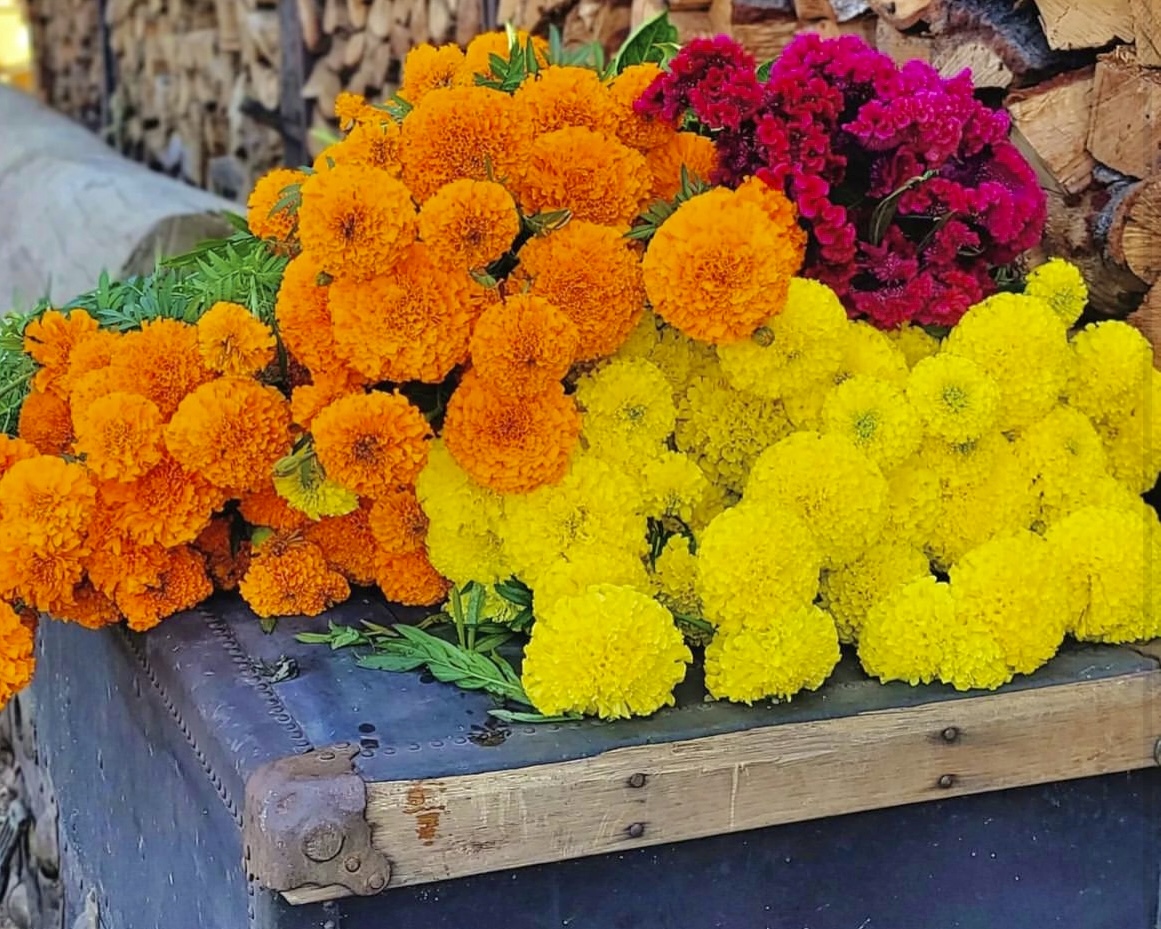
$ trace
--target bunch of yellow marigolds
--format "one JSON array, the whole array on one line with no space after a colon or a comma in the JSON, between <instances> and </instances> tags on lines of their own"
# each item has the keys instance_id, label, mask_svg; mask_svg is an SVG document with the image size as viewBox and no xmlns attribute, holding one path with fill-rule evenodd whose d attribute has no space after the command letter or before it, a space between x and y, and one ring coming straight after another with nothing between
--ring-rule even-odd
<instances>
[{"instance_id":1,"label":"bunch of yellow marigolds","mask_svg":"<svg viewBox=\"0 0 1161 929\"><path fill-rule=\"evenodd\" d=\"M271 327L237 304L218 303L195 324L159 319L125 335L103 330L84 311L49 312L27 328L26 350L40 366L16 437L0 443L0 693L18 689L31 673L31 615L39 612L97 627L122 621L141 631L221 590L238 589L258 616L316 615L349 596L351 585L377 585L391 601L434 606L453 585L483 584L493 620L511 611L494 586L516 578L532 590L534 620L521 671L526 694L543 714L647 715L668 704L701 647L709 694L734 701L784 700L826 681L848 643L873 677L991 689L1048 661L1066 638L1121 643L1161 634L1161 612L1146 570L1161 553L1156 514L1142 500L1161 468L1152 433L1161 411L1161 384L1148 343L1129 325L1109 321L1069 334L1087 299L1074 267L1056 260L1033 272L1023 293L1002 293L974 306L942 341L916 327L886 333L849 319L833 291L797 276L806 242L790 202L762 183L688 189L714 172L712 142L637 115L632 104L661 71L646 63L604 80L590 69L547 64L510 89L485 85L494 58L510 54L505 35L484 35L462 50L422 46L409 53L398 99L383 108L344 94L337 110L346 135L302 171L276 170L259 183L248 205L251 231L289 258ZM627 234L651 204L678 199L647 243Z\"/></svg>"}]
</instances>

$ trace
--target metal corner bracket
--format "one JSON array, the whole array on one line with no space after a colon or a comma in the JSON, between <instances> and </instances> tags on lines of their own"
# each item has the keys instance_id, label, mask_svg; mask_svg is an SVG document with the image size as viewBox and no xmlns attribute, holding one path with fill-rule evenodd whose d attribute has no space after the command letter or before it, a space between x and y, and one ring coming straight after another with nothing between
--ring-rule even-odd
<instances>
[{"instance_id":1,"label":"metal corner bracket","mask_svg":"<svg viewBox=\"0 0 1161 929\"><path fill-rule=\"evenodd\" d=\"M310 886L340 886L360 897L374 894L388 887L391 875L390 861L372 846L370 826L366 818L366 783L354 770L353 760L360 749L345 742L299 755L285 757L257 769L246 784L243 824L246 869L250 878L271 891L286 892Z\"/></svg>"}]
</instances>

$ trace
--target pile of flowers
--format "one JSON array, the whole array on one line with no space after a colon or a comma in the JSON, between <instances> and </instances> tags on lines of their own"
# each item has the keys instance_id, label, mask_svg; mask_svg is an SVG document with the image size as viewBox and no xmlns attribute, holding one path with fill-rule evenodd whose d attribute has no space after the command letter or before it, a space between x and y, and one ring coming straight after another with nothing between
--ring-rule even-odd
<instances>
[{"instance_id":1,"label":"pile of flowers","mask_svg":"<svg viewBox=\"0 0 1161 929\"><path fill-rule=\"evenodd\" d=\"M785 700L825 682L848 644L875 678L992 689L1049 661L1066 637L1118 643L1161 635L1161 613L1145 574L1158 549L1157 517L1141 498L1161 472L1161 452L1150 443L1161 380L1144 337L1119 321L1073 329L1086 304L1086 286L1074 266L1054 260L1000 293L989 275L1039 234L1022 164L1004 146L1001 122L951 83L909 66L899 71L850 41L798 40L760 82L748 60L721 40L694 43L665 68L666 47L630 42L608 72L552 61L548 44L517 34L481 36L467 48L421 46L408 55L400 95L382 106L344 95L337 109L346 134L305 169L272 171L249 199L249 234L286 262L272 315L246 303L245 290L186 315L112 329L81 308L41 311L23 329L23 348L36 366L15 437L0 438L0 692L10 694L29 679L34 616L143 631L223 590L237 590L259 619L317 614L371 584L396 603L437 606L435 633L410 628L342 639L382 647L380 667L408 670L458 654L436 677L494 691L547 715L645 716L668 704L698 654L710 696L736 701ZM835 213L830 193L850 183L895 199L876 253L852 237L849 252L827 251L860 208ZM775 139L803 143L804 105L794 81L817 87L814 160ZM920 245L907 251L908 218L944 210ZM887 154L859 181L859 146ZM923 100L943 115L937 128L904 100ZM518 676L499 647L524 645ZM924 271L935 290L907 290ZM909 319L955 325L929 331Z\"/></svg>"}]
</instances>

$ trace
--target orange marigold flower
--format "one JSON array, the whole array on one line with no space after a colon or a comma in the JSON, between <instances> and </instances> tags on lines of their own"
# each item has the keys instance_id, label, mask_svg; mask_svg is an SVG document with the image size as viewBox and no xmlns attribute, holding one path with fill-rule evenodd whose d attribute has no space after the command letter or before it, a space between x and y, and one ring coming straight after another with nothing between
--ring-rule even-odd
<instances>
[{"instance_id":1,"label":"orange marigold flower","mask_svg":"<svg viewBox=\"0 0 1161 929\"><path fill-rule=\"evenodd\" d=\"M797 225L788 221L780 225L772 221L763 208L724 188L714 188L683 203L663 224L651 240L642 265L647 294L656 314L694 340L723 344L750 337L761 324L785 307L798 235Z\"/></svg>"},{"instance_id":2,"label":"orange marigold flower","mask_svg":"<svg viewBox=\"0 0 1161 929\"><path fill-rule=\"evenodd\" d=\"M260 239L282 243L290 239L296 222L295 212L288 206L274 211L285 194L287 187L304 182L305 176L301 171L284 168L276 168L263 176L257 182L247 201L247 220L251 233Z\"/></svg>"},{"instance_id":3,"label":"orange marigold flower","mask_svg":"<svg viewBox=\"0 0 1161 929\"><path fill-rule=\"evenodd\" d=\"M578 331L577 360L590 360L612 354L628 337L642 316L646 300L640 260L631 243L613 228L573 221L547 236L532 239L520 251L520 274L533 282L531 292L548 300L572 320Z\"/></svg>"},{"instance_id":4,"label":"orange marigold flower","mask_svg":"<svg viewBox=\"0 0 1161 929\"><path fill-rule=\"evenodd\" d=\"M63 455L71 449L74 439L72 419L69 405L54 393L32 391L23 401L18 422L19 436L36 447L43 454Z\"/></svg>"},{"instance_id":5,"label":"orange marigold flower","mask_svg":"<svg viewBox=\"0 0 1161 929\"><path fill-rule=\"evenodd\" d=\"M424 243L415 243L401 255L392 272L363 282L336 281L330 288L330 304L337 352L350 367L372 381L402 382L415 380L431 383L441 382L454 367L466 360L474 309L468 287L468 274L451 272L440 266Z\"/></svg>"},{"instance_id":6,"label":"orange marigold flower","mask_svg":"<svg viewBox=\"0 0 1161 929\"><path fill-rule=\"evenodd\" d=\"M787 231L789 247L779 253L785 257L788 273L795 274L800 269L807 239L806 232L798 223L798 212L793 202L782 192L757 178L749 178L736 189L736 197L740 200L753 203L761 207L773 223Z\"/></svg>"},{"instance_id":7,"label":"orange marigold flower","mask_svg":"<svg viewBox=\"0 0 1161 929\"><path fill-rule=\"evenodd\" d=\"M418 501L414 488L408 487L392 491L376 499L369 512L369 526L380 553L388 555L400 555L422 550L426 538L428 519Z\"/></svg>"},{"instance_id":8,"label":"orange marigold flower","mask_svg":"<svg viewBox=\"0 0 1161 929\"><path fill-rule=\"evenodd\" d=\"M72 310L66 314L55 310L49 310L29 322L24 331L24 351L41 366L33 380L33 388L39 391L52 391L63 397L68 396L58 387L60 380L67 374L72 349L83 339L98 329L98 324L85 310Z\"/></svg>"},{"instance_id":9,"label":"orange marigold flower","mask_svg":"<svg viewBox=\"0 0 1161 929\"><path fill-rule=\"evenodd\" d=\"M164 619L182 611L191 609L213 594L213 585L206 573L204 560L200 553L186 546L166 550L167 560L157 583L138 593L120 593L115 602L124 615L130 628L140 632L154 628Z\"/></svg>"},{"instance_id":10,"label":"orange marigold flower","mask_svg":"<svg viewBox=\"0 0 1161 929\"><path fill-rule=\"evenodd\" d=\"M626 230L649 200L652 180L644 155L623 145L613 136L577 126L540 135L531 145L525 170L518 183L519 201L526 215L568 209L574 218Z\"/></svg>"},{"instance_id":11,"label":"orange marigold flower","mask_svg":"<svg viewBox=\"0 0 1161 929\"><path fill-rule=\"evenodd\" d=\"M517 294L487 309L476 323L471 342L472 364L481 377L498 391L516 396L533 395L547 389L566 375L576 355L579 339L577 328L570 318L546 299L532 294Z\"/></svg>"},{"instance_id":12,"label":"orange marigold flower","mask_svg":"<svg viewBox=\"0 0 1161 929\"><path fill-rule=\"evenodd\" d=\"M248 378L222 378L199 387L182 402L165 431L166 446L173 458L189 471L198 473L215 486L231 490L257 490L269 481L274 463L289 451L290 405L277 390Z\"/></svg>"},{"instance_id":13,"label":"orange marigold flower","mask_svg":"<svg viewBox=\"0 0 1161 929\"><path fill-rule=\"evenodd\" d=\"M557 383L532 398L510 396L494 390L472 369L467 372L449 401L442 436L448 450L460 466L481 485L501 493L526 493L539 487L559 481L566 471L569 457L579 438L580 416L573 399Z\"/></svg>"},{"instance_id":14,"label":"orange marigold flower","mask_svg":"<svg viewBox=\"0 0 1161 929\"><path fill-rule=\"evenodd\" d=\"M0 477L1 479L16 462L38 457L41 454L33 444L23 439L12 437L0 432Z\"/></svg>"},{"instance_id":15,"label":"orange marigold flower","mask_svg":"<svg viewBox=\"0 0 1161 929\"><path fill-rule=\"evenodd\" d=\"M393 177L399 177L401 170L399 158L400 142L400 130L398 125L384 113L380 113L381 119L360 121L345 139L328 147L316 160L315 170L324 170L342 165L354 165L378 169L386 172Z\"/></svg>"},{"instance_id":16,"label":"orange marigold flower","mask_svg":"<svg viewBox=\"0 0 1161 929\"><path fill-rule=\"evenodd\" d=\"M120 338L120 334L107 330L99 329L81 337L70 351L67 372L58 380L59 396L71 402L71 394L78 381L90 372L102 369L108 366L111 360L114 347Z\"/></svg>"},{"instance_id":17,"label":"orange marigold flower","mask_svg":"<svg viewBox=\"0 0 1161 929\"><path fill-rule=\"evenodd\" d=\"M412 484L427 460L427 441L432 435L431 428L419 409L400 393L375 392L370 394L345 396L332 403L315 418L312 429L316 453L329 478L359 494L374 498L400 485Z\"/></svg>"},{"instance_id":18,"label":"orange marigold flower","mask_svg":"<svg viewBox=\"0 0 1161 929\"><path fill-rule=\"evenodd\" d=\"M326 517L307 526L305 533L307 540L319 546L330 566L344 575L350 583L365 586L373 585L375 576L376 542L369 523L371 502L365 499L358 508L349 514L338 517Z\"/></svg>"},{"instance_id":19,"label":"orange marigold flower","mask_svg":"<svg viewBox=\"0 0 1161 929\"><path fill-rule=\"evenodd\" d=\"M673 200L681 190L683 166L689 176L706 182L710 180L717 167L717 152L712 140L691 132L677 132L659 146L647 152L646 161L651 177L650 199Z\"/></svg>"},{"instance_id":20,"label":"orange marigold flower","mask_svg":"<svg viewBox=\"0 0 1161 929\"><path fill-rule=\"evenodd\" d=\"M228 516L214 517L192 544L204 557L208 573L218 589L229 591L235 590L249 567L251 556L251 544L248 538L244 538L235 532L236 520Z\"/></svg>"},{"instance_id":21,"label":"orange marigold flower","mask_svg":"<svg viewBox=\"0 0 1161 929\"><path fill-rule=\"evenodd\" d=\"M462 179L447 184L425 202L420 211L418 225L420 238L428 247L435 260L453 269L466 271L485 267L498 259L509 250L520 230L520 220L516 205L510 193L501 185L494 182Z\"/></svg>"},{"instance_id":22,"label":"orange marigold flower","mask_svg":"<svg viewBox=\"0 0 1161 929\"><path fill-rule=\"evenodd\" d=\"M534 76L524 81L514 94L514 99L521 112L521 118L528 122L536 135L571 127L584 127L592 130L609 133L615 133L618 111L608 89L595 71L589 68L553 65L542 69Z\"/></svg>"},{"instance_id":23,"label":"orange marigold flower","mask_svg":"<svg viewBox=\"0 0 1161 929\"><path fill-rule=\"evenodd\" d=\"M646 152L665 144L675 135L675 131L666 123L653 117L639 114L634 110L634 104L651 84L663 73L660 67L652 62L629 66L613 80L609 90L615 109L614 130L622 143L639 151Z\"/></svg>"},{"instance_id":24,"label":"orange marigold flower","mask_svg":"<svg viewBox=\"0 0 1161 929\"><path fill-rule=\"evenodd\" d=\"M329 566L321 548L297 535L275 535L257 547L253 554L250 567L239 586L241 594L255 614L263 618L278 616L315 616L350 597L350 589L345 577Z\"/></svg>"},{"instance_id":25,"label":"orange marigold flower","mask_svg":"<svg viewBox=\"0 0 1161 929\"><path fill-rule=\"evenodd\" d=\"M394 265L399 251L415 240L416 218L410 192L387 172L363 165L349 164L311 175L302 185L302 203L299 209L299 235L303 248L330 275L337 278L368 279Z\"/></svg>"},{"instance_id":26,"label":"orange marigold flower","mask_svg":"<svg viewBox=\"0 0 1161 929\"><path fill-rule=\"evenodd\" d=\"M304 513L291 507L285 499L278 494L271 481L260 490L242 495L239 502L239 511L247 523L253 526L289 532L302 528L309 523L309 519Z\"/></svg>"},{"instance_id":27,"label":"orange marigold flower","mask_svg":"<svg viewBox=\"0 0 1161 929\"><path fill-rule=\"evenodd\" d=\"M340 373L354 375L338 357L335 347L331 314L329 308L329 286L319 282L328 280L317 261L311 256L304 253L291 260L284 271L277 299L275 312L280 337L292 356L307 367L312 374L312 380L317 383L320 376L334 377Z\"/></svg>"},{"instance_id":28,"label":"orange marigold flower","mask_svg":"<svg viewBox=\"0 0 1161 929\"><path fill-rule=\"evenodd\" d=\"M376 562L376 582L388 600L407 606L430 606L442 601L450 588L450 583L432 566L425 550L421 549L402 555L380 555Z\"/></svg>"},{"instance_id":29,"label":"orange marigold flower","mask_svg":"<svg viewBox=\"0 0 1161 929\"><path fill-rule=\"evenodd\" d=\"M25 688L32 680L35 669L34 633L22 620L19 614L8 603L0 602L0 657L0 708L6 705L12 697Z\"/></svg>"},{"instance_id":30,"label":"orange marigold flower","mask_svg":"<svg viewBox=\"0 0 1161 929\"><path fill-rule=\"evenodd\" d=\"M309 384L294 388L291 398L291 412L292 422L303 430L308 430L317 414L336 399L357 391L362 392L360 387L347 381L331 380L327 379L319 383Z\"/></svg>"},{"instance_id":31,"label":"orange marigold flower","mask_svg":"<svg viewBox=\"0 0 1161 929\"><path fill-rule=\"evenodd\" d=\"M125 481L135 479L160 462L165 450L163 422L156 404L143 396L122 392L114 392L93 401L74 419L76 430L76 453L84 457L86 466L100 478Z\"/></svg>"},{"instance_id":32,"label":"orange marigold flower","mask_svg":"<svg viewBox=\"0 0 1161 929\"><path fill-rule=\"evenodd\" d=\"M88 525L97 505L97 490L85 468L55 456L40 456L19 461L12 465L0 480L0 511L6 531L12 538L43 552L71 552L82 547Z\"/></svg>"},{"instance_id":33,"label":"orange marigold flower","mask_svg":"<svg viewBox=\"0 0 1161 929\"><path fill-rule=\"evenodd\" d=\"M0 527L0 566L0 597L18 600L38 611L48 612L54 604L63 601L82 580L83 571L80 552L46 551L26 543L17 535L9 531L10 525L5 521Z\"/></svg>"},{"instance_id":34,"label":"orange marigold flower","mask_svg":"<svg viewBox=\"0 0 1161 929\"><path fill-rule=\"evenodd\" d=\"M463 63L458 71L455 79L458 84L469 86L477 85L476 76L488 78L492 77L491 58L494 54L507 62L510 57L510 47L506 31L494 31L479 34L470 41L465 50ZM542 37L531 37L538 63L542 68L548 66L548 44ZM526 30L518 30L516 41L521 48L525 48L531 35Z\"/></svg>"},{"instance_id":35,"label":"orange marigold flower","mask_svg":"<svg viewBox=\"0 0 1161 929\"><path fill-rule=\"evenodd\" d=\"M119 623L122 617L114 601L98 590L88 581L77 586L66 599L54 605L47 611L54 619L73 622L90 629L99 629Z\"/></svg>"},{"instance_id":36,"label":"orange marigold flower","mask_svg":"<svg viewBox=\"0 0 1161 929\"><path fill-rule=\"evenodd\" d=\"M200 352L206 367L215 372L235 376L243 376L255 374L274 361L276 342L272 330L242 305L229 302L217 302L198 320L196 327Z\"/></svg>"},{"instance_id":37,"label":"orange marigold flower","mask_svg":"<svg viewBox=\"0 0 1161 929\"><path fill-rule=\"evenodd\" d=\"M109 510L110 526L139 545L159 544L170 547L192 542L208 523L213 513L225 503L226 495L199 474L187 471L167 454L158 465L133 482L103 481L100 487L101 499Z\"/></svg>"},{"instance_id":38,"label":"orange marigold flower","mask_svg":"<svg viewBox=\"0 0 1161 929\"><path fill-rule=\"evenodd\" d=\"M74 422L79 419L93 402L114 392L128 392L137 393L132 384L128 383L122 373L111 366L106 366L84 373L71 383L68 404L71 411L71 418Z\"/></svg>"},{"instance_id":39,"label":"orange marigold flower","mask_svg":"<svg viewBox=\"0 0 1161 929\"><path fill-rule=\"evenodd\" d=\"M417 104L430 92L437 89L452 86L465 59L464 53L454 44L443 45L438 48L428 43L423 43L412 48L404 59L402 69L402 84L398 95L413 106Z\"/></svg>"},{"instance_id":40,"label":"orange marigold flower","mask_svg":"<svg viewBox=\"0 0 1161 929\"><path fill-rule=\"evenodd\" d=\"M504 93L483 87L465 86L433 90L407 115L402 124L402 155L403 179L417 201L424 202L447 183L460 179L503 181L519 174L531 134L511 97Z\"/></svg>"},{"instance_id":41,"label":"orange marigold flower","mask_svg":"<svg viewBox=\"0 0 1161 929\"><path fill-rule=\"evenodd\" d=\"M367 102L364 96L360 94L343 91L336 96L334 108L334 114L342 130L345 131L363 122L374 121L384 118L386 114Z\"/></svg>"},{"instance_id":42,"label":"orange marigold flower","mask_svg":"<svg viewBox=\"0 0 1161 929\"><path fill-rule=\"evenodd\" d=\"M158 406L164 421L172 416L184 398L200 386L213 378L213 374L204 366L199 347L196 327L170 319L157 319L144 324L140 330L128 333L115 346L111 363L112 373L122 385L118 388L146 396Z\"/></svg>"}]
</instances>

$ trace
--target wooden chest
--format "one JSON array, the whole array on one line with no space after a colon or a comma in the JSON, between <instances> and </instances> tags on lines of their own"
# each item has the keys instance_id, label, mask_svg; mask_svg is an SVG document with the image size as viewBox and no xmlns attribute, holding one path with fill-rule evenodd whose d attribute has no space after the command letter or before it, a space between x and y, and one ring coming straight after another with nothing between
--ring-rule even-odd
<instances>
[{"instance_id":1,"label":"wooden chest","mask_svg":"<svg viewBox=\"0 0 1161 929\"><path fill-rule=\"evenodd\" d=\"M1161 842L1157 748L1161 730L1161 668L1147 649L1073 647L1036 675L986 696L873 684L846 666L821 691L781 706L748 708L692 701L648 720L539 726L489 725L490 698L408 676L356 669L352 654L296 644L292 635L326 620L284 621L268 636L238 600L223 597L142 637L46 623L37 678L38 738L60 805L67 927L92 894L105 929L419 929L763 929L1143 929L1156 923ZM329 619L391 621L386 605L355 597Z\"/></svg>"}]
</instances>

